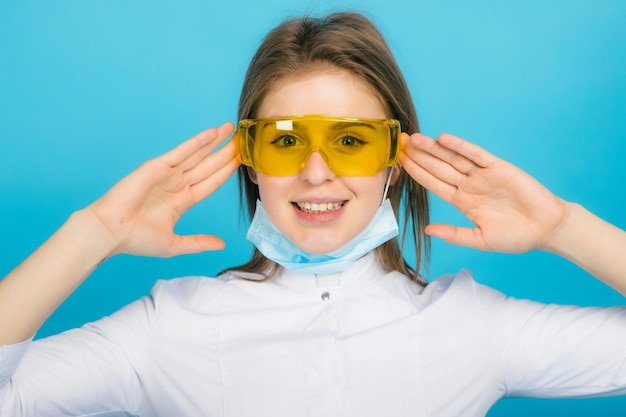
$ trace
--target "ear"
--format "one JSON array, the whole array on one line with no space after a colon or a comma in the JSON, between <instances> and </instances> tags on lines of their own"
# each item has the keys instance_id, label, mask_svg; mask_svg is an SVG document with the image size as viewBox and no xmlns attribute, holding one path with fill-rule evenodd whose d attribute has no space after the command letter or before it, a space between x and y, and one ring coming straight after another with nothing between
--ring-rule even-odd
<instances>
[{"instance_id":1,"label":"ear","mask_svg":"<svg viewBox=\"0 0 626 417\"><path fill-rule=\"evenodd\" d=\"M399 163L398 163L391 167L392 171L390 181L390 186L395 185L395 184L399 178L402 169Z\"/></svg>"},{"instance_id":2,"label":"ear","mask_svg":"<svg viewBox=\"0 0 626 417\"><path fill-rule=\"evenodd\" d=\"M247 172L250 179L253 183L258 185L257 174L255 170L251 167L248 166L247 168Z\"/></svg>"}]
</instances>

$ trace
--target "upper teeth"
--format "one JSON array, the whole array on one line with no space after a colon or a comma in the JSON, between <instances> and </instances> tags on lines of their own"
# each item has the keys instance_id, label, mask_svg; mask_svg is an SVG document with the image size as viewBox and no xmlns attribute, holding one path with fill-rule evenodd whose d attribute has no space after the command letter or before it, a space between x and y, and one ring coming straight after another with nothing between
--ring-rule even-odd
<instances>
[{"instance_id":1,"label":"upper teeth","mask_svg":"<svg viewBox=\"0 0 626 417\"><path fill-rule=\"evenodd\" d=\"M300 209L307 212L317 213L322 212L330 211L339 209L343 204L343 202L327 203L319 203L301 202L296 203Z\"/></svg>"}]
</instances>

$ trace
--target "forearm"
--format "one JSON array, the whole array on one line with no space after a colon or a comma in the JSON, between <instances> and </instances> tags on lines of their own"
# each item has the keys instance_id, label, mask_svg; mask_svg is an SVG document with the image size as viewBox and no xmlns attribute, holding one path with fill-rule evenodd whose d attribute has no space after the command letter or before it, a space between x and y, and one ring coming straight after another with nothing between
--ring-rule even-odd
<instances>
[{"instance_id":1,"label":"forearm","mask_svg":"<svg viewBox=\"0 0 626 417\"><path fill-rule=\"evenodd\" d=\"M0 281L0 345L20 342L33 336L44 322L67 297L72 293L101 262L113 253L115 245L111 237L92 214L87 209L73 213L64 225L28 258Z\"/></svg>"},{"instance_id":2,"label":"forearm","mask_svg":"<svg viewBox=\"0 0 626 417\"><path fill-rule=\"evenodd\" d=\"M569 212L565 222L554 236L546 250L560 255L575 263L622 294L626 296L626 232L599 218L578 204L568 203Z\"/></svg>"}]
</instances>

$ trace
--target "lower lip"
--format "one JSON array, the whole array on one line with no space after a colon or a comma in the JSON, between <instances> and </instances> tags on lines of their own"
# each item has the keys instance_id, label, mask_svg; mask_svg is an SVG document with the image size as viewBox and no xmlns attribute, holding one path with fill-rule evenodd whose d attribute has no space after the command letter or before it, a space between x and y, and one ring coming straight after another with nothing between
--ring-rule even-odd
<instances>
[{"instance_id":1,"label":"lower lip","mask_svg":"<svg viewBox=\"0 0 626 417\"><path fill-rule=\"evenodd\" d=\"M294 210L298 218L302 221L312 224L324 224L331 223L339 218L343 212L347 204L346 201L339 209L331 211L321 212L317 213L307 212L300 210L296 204L293 204Z\"/></svg>"}]
</instances>

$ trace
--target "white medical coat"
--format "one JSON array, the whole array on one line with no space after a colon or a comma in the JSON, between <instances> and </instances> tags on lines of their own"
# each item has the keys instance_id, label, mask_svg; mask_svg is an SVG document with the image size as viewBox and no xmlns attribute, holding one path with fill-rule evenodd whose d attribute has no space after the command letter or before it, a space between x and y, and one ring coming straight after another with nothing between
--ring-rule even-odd
<instances>
[{"instance_id":1,"label":"white medical coat","mask_svg":"<svg viewBox=\"0 0 626 417\"><path fill-rule=\"evenodd\" d=\"M401 274L384 272L372 253L341 274L318 277L284 270L267 282L256 282L226 274L217 278L191 277L158 282L149 295L98 321L53 337L0 347L0 416L115 416L218 417L265 416L313 417L422 416L482 416L502 396L564 397L626 394L626 308L581 308L543 304L511 298L475 282L467 272L439 278L423 289Z\"/></svg>"}]
</instances>

